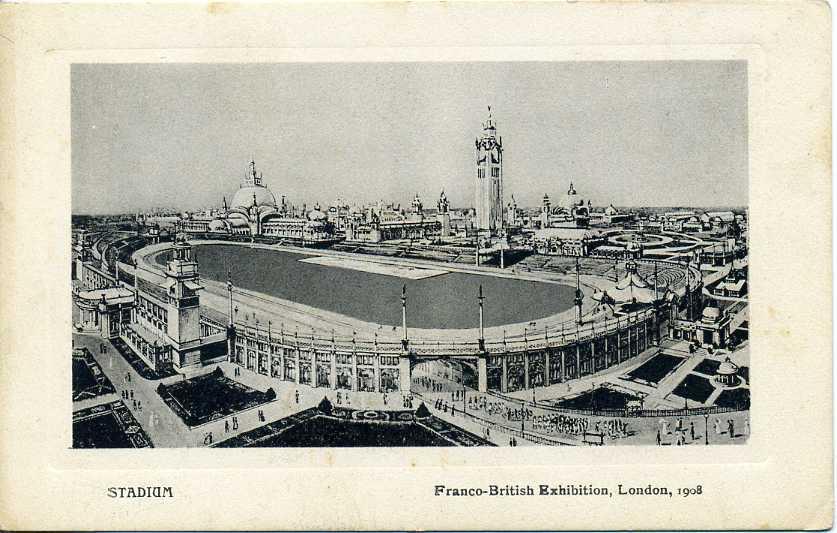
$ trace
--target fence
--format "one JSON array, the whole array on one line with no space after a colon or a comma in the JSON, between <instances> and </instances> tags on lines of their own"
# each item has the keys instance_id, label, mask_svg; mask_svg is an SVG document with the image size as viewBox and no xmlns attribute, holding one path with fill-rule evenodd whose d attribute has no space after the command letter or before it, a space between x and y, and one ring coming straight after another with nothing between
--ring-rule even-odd
<instances>
[{"instance_id":1,"label":"fence","mask_svg":"<svg viewBox=\"0 0 837 533\"><path fill-rule=\"evenodd\" d=\"M525 439L529 441L537 444L553 446L573 446L574 444L553 439L545 436L532 433L520 429L509 427L467 412L459 409L459 413L467 419L471 420L492 430L498 431L504 434ZM412 395L422 398L428 405L431 400L416 392L411 392Z\"/></svg>"},{"instance_id":2,"label":"fence","mask_svg":"<svg viewBox=\"0 0 837 533\"><path fill-rule=\"evenodd\" d=\"M541 403L537 404L530 401L511 397L495 391L489 390L486 394L521 406L536 408L555 413L580 416L592 416L616 418L669 417L702 416L743 411L748 409L741 407L726 407L720 406L659 410L633 409L591 409L563 408Z\"/></svg>"}]
</instances>

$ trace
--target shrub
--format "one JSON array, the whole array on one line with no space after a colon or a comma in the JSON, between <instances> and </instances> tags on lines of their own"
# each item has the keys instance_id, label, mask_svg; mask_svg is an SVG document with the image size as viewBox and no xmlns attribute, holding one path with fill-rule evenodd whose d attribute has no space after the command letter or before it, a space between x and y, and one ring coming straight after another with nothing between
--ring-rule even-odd
<instances>
[{"instance_id":1,"label":"shrub","mask_svg":"<svg viewBox=\"0 0 837 533\"><path fill-rule=\"evenodd\" d=\"M274 400L276 398L276 394L273 388L271 387L270 389L269 387L265 393L266 398L270 401Z\"/></svg>"},{"instance_id":2,"label":"shrub","mask_svg":"<svg viewBox=\"0 0 837 533\"><path fill-rule=\"evenodd\" d=\"M318 405L317 409L325 414L331 414L333 410L333 405L325 395L324 397Z\"/></svg>"},{"instance_id":3,"label":"shrub","mask_svg":"<svg viewBox=\"0 0 837 533\"><path fill-rule=\"evenodd\" d=\"M223 370L222 370L220 366L217 366L215 370L210 375L214 378L220 378L224 376Z\"/></svg>"},{"instance_id":4,"label":"shrub","mask_svg":"<svg viewBox=\"0 0 837 533\"><path fill-rule=\"evenodd\" d=\"M423 402L422 402L417 409L415 413L416 418L427 418L431 416L431 414L429 410Z\"/></svg>"},{"instance_id":5,"label":"shrub","mask_svg":"<svg viewBox=\"0 0 837 533\"><path fill-rule=\"evenodd\" d=\"M156 389L157 394L161 396L163 396L164 395L166 391L166 387L163 383L159 383Z\"/></svg>"}]
</instances>

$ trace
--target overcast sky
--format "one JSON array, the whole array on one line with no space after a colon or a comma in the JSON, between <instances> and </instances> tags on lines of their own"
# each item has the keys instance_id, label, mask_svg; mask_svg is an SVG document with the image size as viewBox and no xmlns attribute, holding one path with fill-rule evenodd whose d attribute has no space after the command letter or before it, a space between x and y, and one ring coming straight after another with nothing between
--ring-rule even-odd
<instances>
[{"instance_id":1,"label":"overcast sky","mask_svg":"<svg viewBox=\"0 0 837 533\"><path fill-rule=\"evenodd\" d=\"M555 199L573 182L579 194L602 206L746 205L748 191L746 62L689 62L327 63L224 65L73 65L72 79L73 213L129 213L159 205L187 209L221 204L223 194L230 200L253 157L275 196L286 195L290 203L327 204L340 196L354 204L382 199L405 203L417 192L430 207L443 187L455 208L473 205L474 141L491 105L505 149L504 190L523 206L536 206L545 192Z\"/></svg>"}]
</instances>

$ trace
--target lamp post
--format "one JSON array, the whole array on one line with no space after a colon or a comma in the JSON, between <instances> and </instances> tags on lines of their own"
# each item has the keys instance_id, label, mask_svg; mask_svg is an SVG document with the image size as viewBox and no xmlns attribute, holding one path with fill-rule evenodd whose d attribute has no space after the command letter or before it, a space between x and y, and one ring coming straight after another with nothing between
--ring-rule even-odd
<instances>
[{"instance_id":1,"label":"lamp post","mask_svg":"<svg viewBox=\"0 0 837 533\"><path fill-rule=\"evenodd\" d=\"M406 293L406 283L402 287L402 293L401 297L402 307L402 326L403 334L402 345L404 350L406 351L408 347L408 336L406 318L406 304L407 300Z\"/></svg>"},{"instance_id":2,"label":"lamp post","mask_svg":"<svg viewBox=\"0 0 837 533\"><path fill-rule=\"evenodd\" d=\"M705 422L705 445L709 446L709 435L708 424L709 416L708 414L704 414Z\"/></svg>"},{"instance_id":3,"label":"lamp post","mask_svg":"<svg viewBox=\"0 0 837 533\"><path fill-rule=\"evenodd\" d=\"M484 324L484 298L482 286L480 283L479 288L478 296L479 316L479 338L478 340L479 350L481 353L485 351Z\"/></svg>"}]
</instances>

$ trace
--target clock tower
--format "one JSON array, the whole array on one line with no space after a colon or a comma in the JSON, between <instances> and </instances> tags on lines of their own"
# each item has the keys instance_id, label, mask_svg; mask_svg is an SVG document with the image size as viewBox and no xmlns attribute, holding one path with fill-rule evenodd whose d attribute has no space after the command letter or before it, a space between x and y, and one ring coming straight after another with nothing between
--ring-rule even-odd
<instances>
[{"instance_id":1,"label":"clock tower","mask_svg":"<svg viewBox=\"0 0 837 533\"><path fill-rule=\"evenodd\" d=\"M476 178L475 196L476 226L482 232L497 234L504 228L503 188L503 173L502 164L503 150L501 137L497 136L495 122L489 106L487 119L483 124L483 133L475 140L476 152Z\"/></svg>"}]
</instances>

